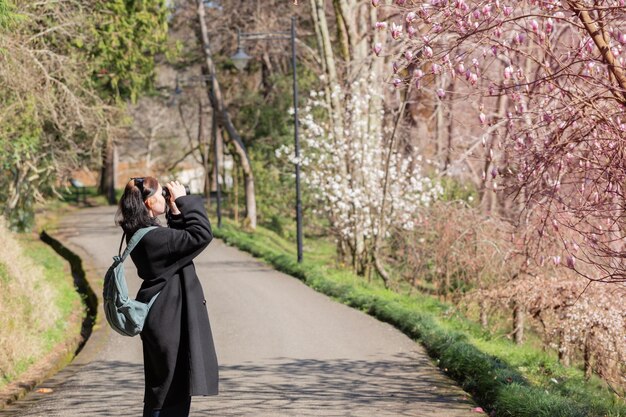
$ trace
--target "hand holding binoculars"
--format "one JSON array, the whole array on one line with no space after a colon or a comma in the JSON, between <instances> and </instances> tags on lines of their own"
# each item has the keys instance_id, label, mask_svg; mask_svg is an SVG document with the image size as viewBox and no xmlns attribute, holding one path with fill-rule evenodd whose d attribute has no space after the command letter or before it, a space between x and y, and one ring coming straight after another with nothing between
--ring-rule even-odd
<instances>
[{"instance_id":1,"label":"hand holding binoculars","mask_svg":"<svg viewBox=\"0 0 626 417\"><path fill-rule=\"evenodd\" d=\"M162 194L165 199L165 200L169 202L170 198L170 192L169 188L165 187L163 187L162 192ZM190 189L188 185L184 185L186 195L189 195L190 193Z\"/></svg>"}]
</instances>

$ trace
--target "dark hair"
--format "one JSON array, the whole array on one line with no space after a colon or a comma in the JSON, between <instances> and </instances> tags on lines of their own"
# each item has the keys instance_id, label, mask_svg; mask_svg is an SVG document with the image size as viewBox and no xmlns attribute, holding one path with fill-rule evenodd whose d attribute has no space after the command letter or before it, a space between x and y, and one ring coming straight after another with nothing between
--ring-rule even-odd
<instances>
[{"instance_id":1,"label":"dark hair","mask_svg":"<svg viewBox=\"0 0 626 417\"><path fill-rule=\"evenodd\" d=\"M134 234L139 229L145 227L159 224L158 219L150 217L145 201L157 191L159 184L155 177L144 177L142 178L132 178L126 186L123 194L120 200L118 209L115 220L117 225L121 226L128 238Z\"/></svg>"}]
</instances>

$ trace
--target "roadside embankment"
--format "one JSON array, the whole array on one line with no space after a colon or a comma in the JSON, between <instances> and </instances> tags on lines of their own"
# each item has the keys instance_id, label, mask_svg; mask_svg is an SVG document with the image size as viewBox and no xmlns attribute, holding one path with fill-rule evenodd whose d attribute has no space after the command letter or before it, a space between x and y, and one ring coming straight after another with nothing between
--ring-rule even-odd
<instances>
[{"instance_id":1,"label":"roadside embankment","mask_svg":"<svg viewBox=\"0 0 626 417\"><path fill-rule=\"evenodd\" d=\"M45 231L38 237L34 234L13 234L0 218L0 228L4 238L4 247L0 254L0 349L0 409L17 400L44 380L57 372L68 364L80 350L90 335L97 306L97 298L87 282L80 258Z\"/></svg>"}]
</instances>

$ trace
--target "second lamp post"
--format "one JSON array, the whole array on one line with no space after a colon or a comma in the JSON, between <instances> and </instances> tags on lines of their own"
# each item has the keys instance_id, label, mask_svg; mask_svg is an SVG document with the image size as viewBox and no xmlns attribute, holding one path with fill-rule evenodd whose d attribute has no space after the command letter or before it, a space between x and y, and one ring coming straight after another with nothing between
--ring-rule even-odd
<instances>
[{"instance_id":1,"label":"second lamp post","mask_svg":"<svg viewBox=\"0 0 626 417\"><path fill-rule=\"evenodd\" d=\"M236 53L230 58L239 71L243 70L247 65L251 58L244 50L242 44L243 40L291 40L293 80L294 129L295 154L296 192L296 209L297 231L297 258L299 263L303 261L303 253L302 211L300 181L300 154L298 130L299 126L298 119L298 95L297 82L296 59L296 38L295 17L291 17L291 30L282 32L252 33L245 33L238 30L238 45Z\"/></svg>"}]
</instances>

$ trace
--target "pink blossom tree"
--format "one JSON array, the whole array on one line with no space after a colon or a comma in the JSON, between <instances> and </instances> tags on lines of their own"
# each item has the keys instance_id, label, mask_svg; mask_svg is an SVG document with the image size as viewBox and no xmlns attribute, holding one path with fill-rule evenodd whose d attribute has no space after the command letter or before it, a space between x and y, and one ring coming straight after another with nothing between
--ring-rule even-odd
<instances>
[{"instance_id":1,"label":"pink blossom tree","mask_svg":"<svg viewBox=\"0 0 626 417\"><path fill-rule=\"evenodd\" d=\"M527 252L539 262L548 258L593 280L611 282L626 281L624 202L626 174L626 114L626 9L624 0L432 0L427 2L399 0L385 6L378 0L372 0L373 7L378 7L380 20L372 30L388 34L372 47L374 54L391 58L390 84L400 88L411 86L442 101L448 96L465 97L463 107L456 105L455 111L474 112L477 126L482 127L487 159L483 173L485 187L515 196L523 209L519 218L527 245ZM559 243L557 252L545 253L542 242Z\"/></svg>"}]
</instances>

